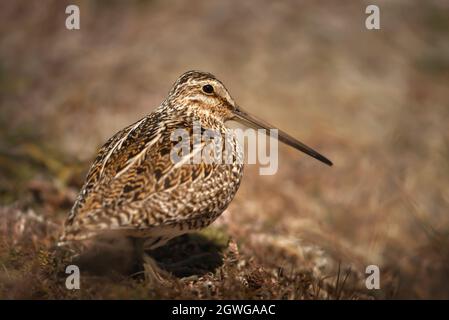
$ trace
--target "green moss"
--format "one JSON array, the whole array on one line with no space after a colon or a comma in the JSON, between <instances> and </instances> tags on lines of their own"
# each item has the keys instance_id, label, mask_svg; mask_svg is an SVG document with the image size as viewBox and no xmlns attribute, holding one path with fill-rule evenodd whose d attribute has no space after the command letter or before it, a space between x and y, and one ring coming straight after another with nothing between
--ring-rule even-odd
<instances>
[{"instance_id":1,"label":"green moss","mask_svg":"<svg viewBox=\"0 0 449 320\"><path fill-rule=\"evenodd\" d=\"M216 245L219 247L224 248L227 246L229 240L229 236L225 231L220 228L219 228L211 226L207 228L199 232L199 233L207 239L211 241Z\"/></svg>"}]
</instances>

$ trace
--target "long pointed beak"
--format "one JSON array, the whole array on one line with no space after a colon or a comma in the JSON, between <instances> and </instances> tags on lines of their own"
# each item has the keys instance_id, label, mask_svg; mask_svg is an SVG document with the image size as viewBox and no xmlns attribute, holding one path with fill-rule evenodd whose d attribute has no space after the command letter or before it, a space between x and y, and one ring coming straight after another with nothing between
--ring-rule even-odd
<instances>
[{"instance_id":1,"label":"long pointed beak","mask_svg":"<svg viewBox=\"0 0 449 320\"><path fill-rule=\"evenodd\" d=\"M255 117L245 112L241 108L237 107L233 112L235 116L233 120L248 126L252 128L259 129L265 129L265 132L268 136L270 133L270 129L278 129L278 140L296 149L301 151L314 158L330 166L334 165L330 160L316 151L299 141L289 135L283 131L271 125L266 122Z\"/></svg>"}]
</instances>

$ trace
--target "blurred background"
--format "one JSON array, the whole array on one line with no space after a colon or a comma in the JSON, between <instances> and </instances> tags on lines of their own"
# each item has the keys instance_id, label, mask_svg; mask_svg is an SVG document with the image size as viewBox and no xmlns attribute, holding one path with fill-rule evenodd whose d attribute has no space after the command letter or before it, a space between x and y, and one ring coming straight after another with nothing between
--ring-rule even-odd
<instances>
[{"instance_id":1,"label":"blurred background","mask_svg":"<svg viewBox=\"0 0 449 320\"><path fill-rule=\"evenodd\" d=\"M335 163L331 169L285 146L280 146L279 169L275 176L259 176L257 165L249 165L238 193L228 210L211 228L232 240L224 255L237 254L241 263L234 267L238 274L256 285L249 298L449 298L449 186L449 17L449 3L445 1L263 1L98 1L1 1L0 9L0 296L10 298L40 298L67 297L61 278L53 273L52 247L98 148L117 131L149 113L162 102L175 79L186 70L196 69L211 72L223 81L236 101L250 112L283 129L329 157ZM191 297L204 297L201 281L212 281L216 287L214 297L241 297L221 290L218 276L213 272L186 287L203 293ZM80 5L81 29L72 31L65 29L65 7L70 4ZM364 283L366 265L379 265L381 290L366 290ZM367 30L365 9L370 3L380 6L380 30ZM111 296L111 286L103 279L103 288L71 294L94 298ZM138 284L129 285L126 294L120 288L114 297L140 296L142 291ZM280 279L279 270L303 280ZM352 279L342 286L342 279Z\"/></svg>"}]
</instances>

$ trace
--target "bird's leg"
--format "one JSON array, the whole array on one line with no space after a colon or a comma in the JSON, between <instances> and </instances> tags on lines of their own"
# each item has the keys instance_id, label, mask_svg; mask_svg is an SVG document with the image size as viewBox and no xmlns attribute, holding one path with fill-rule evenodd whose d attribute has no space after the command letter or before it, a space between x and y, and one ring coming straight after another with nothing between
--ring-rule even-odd
<instances>
[{"instance_id":1,"label":"bird's leg","mask_svg":"<svg viewBox=\"0 0 449 320\"><path fill-rule=\"evenodd\" d=\"M155 284L167 284L167 280L163 278L167 278L171 275L169 273L159 268L155 260L145 253L144 246L145 239L132 237L131 239L133 245L136 264L140 272L143 266L143 272L146 280L150 285Z\"/></svg>"},{"instance_id":2,"label":"bird's leg","mask_svg":"<svg viewBox=\"0 0 449 320\"><path fill-rule=\"evenodd\" d=\"M146 254L144 254L143 258L144 262L143 265L144 269L144 273L145 279L150 286L154 284L165 285L169 284L167 279L171 276L167 271L163 270L158 266L156 261L153 258Z\"/></svg>"}]
</instances>

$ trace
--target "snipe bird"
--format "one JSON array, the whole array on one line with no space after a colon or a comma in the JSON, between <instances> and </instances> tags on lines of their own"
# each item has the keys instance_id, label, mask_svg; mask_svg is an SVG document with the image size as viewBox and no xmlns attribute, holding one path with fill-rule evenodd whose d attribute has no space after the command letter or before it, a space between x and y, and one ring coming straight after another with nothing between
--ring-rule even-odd
<instances>
[{"instance_id":1,"label":"snipe bird","mask_svg":"<svg viewBox=\"0 0 449 320\"><path fill-rule=\"evenodd\" d=\"M226 209L238 190L243 174L243 166L236 137L225 124L228 120L233 120L253 128L268 130L274 127L246 112L236 104L221 81L209 73L190 70L179 77L160 106L148 115L113 135L100 149L88 173L84 184L66 221L60 243L82 240L109 233L127 236L133 239L137 257L141 262L145 261L153 271L157 267L153 260L144 254L143 249L152 249L161 246L174 237L208 226ZM193 121L199 121L203 128L215 130L226 136L234 151L234 162L225 164L200 162L195 164L188 163L182 164L173 162L170 156L174 143L170 137L174 129L185 129L191 134ZM333 165L330 160L279 129L278 134L279 140L329 165Z\"/></svg>"}]
</instances>

